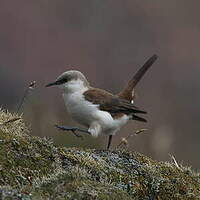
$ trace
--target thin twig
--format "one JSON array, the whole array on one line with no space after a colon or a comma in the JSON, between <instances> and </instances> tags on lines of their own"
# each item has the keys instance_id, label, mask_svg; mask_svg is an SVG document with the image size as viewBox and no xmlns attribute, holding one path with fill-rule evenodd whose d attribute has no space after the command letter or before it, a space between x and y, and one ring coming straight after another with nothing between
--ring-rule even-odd
<instances>
[{"instance_id":1,"label":"thin twig","mask_svg":"<svg viewBox=\"0 0 200 200\"><path fill-rule=\"evenodd\" d=\"M28 95L30 90L34 89L36 84L36 81L32 81L28 86L28 88L26 89L22 98L19 105L18 104L17 113L19 113L19 112L23 106L24 103Z\"/></svg>"}]
</instances>

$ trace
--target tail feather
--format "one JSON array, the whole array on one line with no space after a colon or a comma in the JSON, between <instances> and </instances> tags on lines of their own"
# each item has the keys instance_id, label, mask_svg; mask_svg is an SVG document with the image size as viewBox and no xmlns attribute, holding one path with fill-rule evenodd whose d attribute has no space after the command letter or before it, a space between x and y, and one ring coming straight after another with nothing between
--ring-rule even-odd
<instances>
[{"instance_id":1,"label":"tail feather","mask_svg":"<svg viewBox=\"0 0 200 200\"><path fill-rule=\"evenodd\" d=\"M138 110L134 110L134 113L143 114L147 114L147 112L146 111Z\"/></svg>"},{"instance_id":2,"label":"tail feather","mask_svg":"<svg viewBox=\"0 0 200 200\"><path fill-rule=\"evenodd\" d=\"M156 60L159 57L156 54L154 55L146 61L144 65L139 69L133 77L128 83L124 89L118 94L119 97L125 99L129 101L132 101L134 97L133 97L132 93L133 95L133 90L138 83L144 75L146 72L152 65Z\"/></svg>"},{"instance_id":3,"label":"tail feather","mask_svg":"<svg viewBox=\"0 0 200 200\"><path fill-rule=\"evenodd\" d=\"M147 122L147 120L141 117L134 115L132 115L132 120L135 120L143 122Z\"/></svg>"}]
</instances>

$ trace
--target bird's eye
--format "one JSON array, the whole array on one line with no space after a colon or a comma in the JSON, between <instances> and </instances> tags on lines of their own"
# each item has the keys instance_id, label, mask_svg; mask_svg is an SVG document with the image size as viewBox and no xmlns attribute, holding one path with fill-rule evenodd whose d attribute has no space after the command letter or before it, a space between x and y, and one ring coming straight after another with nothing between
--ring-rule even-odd
<instances>
[{"instance_id":1,"label":"bird's eye","mask_svg":"<svg viewBox=\"0 0 200 200\"><path fill-rule=\"evenodd\" d=\"M66 78L62 78L64 79L61 79L57 81L59 83L57 84L62 84L67 82L69 80Z\"/></svg>"}]
</instances>

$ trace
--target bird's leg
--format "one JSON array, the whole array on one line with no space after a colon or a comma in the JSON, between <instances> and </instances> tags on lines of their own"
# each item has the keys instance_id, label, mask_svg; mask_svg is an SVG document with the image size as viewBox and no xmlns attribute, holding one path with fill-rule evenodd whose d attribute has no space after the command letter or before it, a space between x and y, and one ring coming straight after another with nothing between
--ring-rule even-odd
<instances>
[{"instance_id":1,"label":"bird's leg","mask_svg":"<svg viewBox=\"0 0 200 200\"><path fill-rule=\"evenodd\" d=\"M76 131L83 132L88 134L92 134L90 132L84 129L83 129L76 127L71 127L65 126L55 125L55 127L61 130L66 131L72 131L73 134L78 137L82 137L82 136L77 134Z\"/></svg>"},{"instance_id":2,"label":"bird's leg","mask_svg":"<svg viewBox=\"0 0 200 200\"><path fill-rule=\"evenodd\" d=\"M108 143L107 148L107 150L109 150L111 143L112 139L112 135L109 135Z\"/></svg>"}]
</instances>

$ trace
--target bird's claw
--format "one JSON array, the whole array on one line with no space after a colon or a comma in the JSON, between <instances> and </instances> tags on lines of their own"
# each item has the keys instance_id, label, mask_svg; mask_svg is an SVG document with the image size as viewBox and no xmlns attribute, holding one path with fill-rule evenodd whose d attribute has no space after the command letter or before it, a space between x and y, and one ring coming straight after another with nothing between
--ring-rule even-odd
<instances>
[{"instance_id":1,"label":"bird's claw","mask_svg":"<svg viewBox=\"0 0 200 200\"><path fill-rule=\"evenodd\" d=\"M82 138L84 137L80 135L75 132L78 131L78 128L74 127L67 127L63 126L55 125L55 127L64 131L70 131L77 137Z\"/></svg>"}]
</instances>

